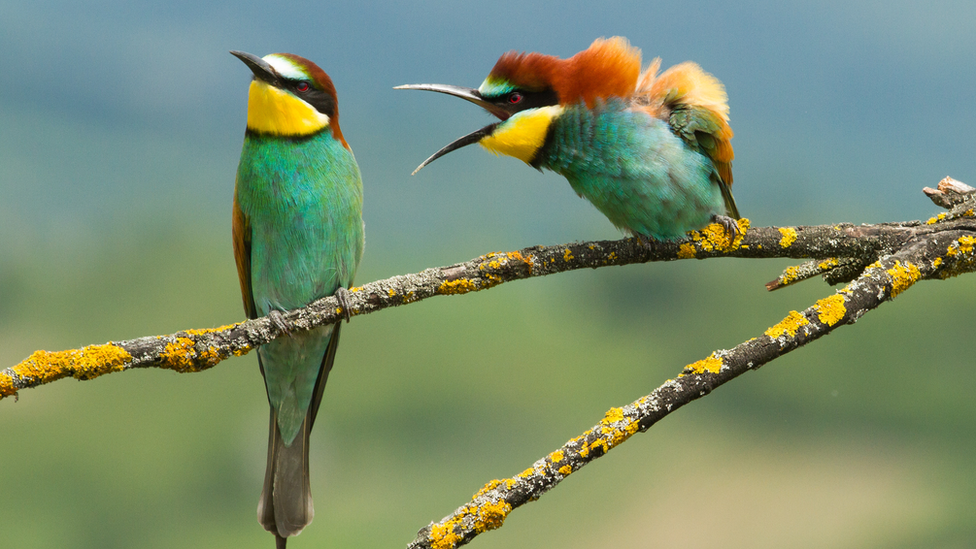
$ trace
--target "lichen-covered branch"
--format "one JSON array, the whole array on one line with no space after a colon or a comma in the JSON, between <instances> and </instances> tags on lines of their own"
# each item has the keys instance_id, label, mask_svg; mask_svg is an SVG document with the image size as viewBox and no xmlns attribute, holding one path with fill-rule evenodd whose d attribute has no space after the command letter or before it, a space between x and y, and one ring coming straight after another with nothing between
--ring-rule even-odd
<instances>
[{"instance_id":1,"label":"lichen-covered branch","mask_svg":"<svg viewBox=\"0 0 976 549\"><path fill-rule=\"evenodd\" d=\"M681 259L723 257L758 258L817 258L817 274L822 274L831 282L851 281L864 267L915 242L929 242L949 234L976 235L975 195L940 184L939 196L960 196L943 201L954 209L924 223L918 221L857 226L850 224L811 226L750 228L748 219L739 220L739 234L732 241L718 223L691 233L687 239L648 245L633 237L615 241L580 242L556 246L537 246L511 252L490 253L456 265L428 269L415 274L401 275L352 288L348 299L352 317L441 295L454 295L487 289L505 282L579 269ZM39 386L61 378L92 379L111 372L144 367L160 367L188 373L208 369L229 356L241 355L285 333L278 324L265 317L213 329L193 330L89 346L81 349L54 352L38 351L15 366L0 371L0 399L18 394L18 390ZM345 315L335 297L327 297L283 315L286 331L307 329L341 320ZM771 285L782 286L799 279L790 269Z\"/></svg>"},{"instance_id":2,"label":"lichen-covered branch","mask_svg":"<svg viewBox=\"0 0 976 549\"><path fill-rule=\"evenodd\" d=\"M976 270L976 226L961 224L950 230L922 232L905 241L903 246L873 262L845 287L800 312L792 311L780 322L732 349L715 351L708 357L686 366L675 379L668 380L649 394L625 406L610 409L597 424L513 477L489 481L471 499L448 516L421 529L407 549L449 549L465 544L481 533L500 527L511 511L540 497L568 476L623 442L636 433L644 431L682 406L701 397L746 372L755 369L844 325L852 324L862 316L910 288L919 280L949 277ZM785 239L799 238L799 229L781 229ZM876 228L840 229L844 232L861 231L867 234L880 234ZM972 218L972 210L961 212ZM937 225L944 220L939 219L928 225Z\"/></svg>"}]
</instances>

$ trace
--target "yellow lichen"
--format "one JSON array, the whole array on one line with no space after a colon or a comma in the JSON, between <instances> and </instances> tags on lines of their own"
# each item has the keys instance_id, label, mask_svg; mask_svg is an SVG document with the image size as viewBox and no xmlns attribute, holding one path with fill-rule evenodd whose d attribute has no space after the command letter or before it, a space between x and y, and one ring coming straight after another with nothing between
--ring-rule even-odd
<instances>
[{"instance_id":1,"label":"yellow lichen","mask_svg":"<svg viewBox=\"0 0 976 549\"><path fill-rule=\"evenodd\" d=\"M820 322L829 326L833 326L843 318L847 311L844 296L839 293L817 301L814 307L817 311Z\"/></svg>"},{"instance_id":2,"label":"yellow lichen","mask_svg":"<svg viewBox=\"0 0 976 549\"><path fill-rule=\"evenodd\" d=\"M201 352L200 358L203 363L205 367L211 367L215 365L220 362L222 358L217 348L213 347L208 347L208 349L202 353Z\"/></svg>"},{"instance_id":3,"label":"yellow lichen","mask_svg":"<svg viewBox=\"0 0 976 549\"><path fill-rule=\"evenodd\" d=\"M443 282L438 288L438 293L444 295L458 295L474 291L478 288L476 286L471 280L464 278Z\"/></svg>"},{"instance_id":4,"label":"yellow lichen","mask_svg":"<svg viewBox=\"0 0 976 549\"><path fill-rule=\"evenodd\" d=\"M626 417L622 408L617 407L609 410L601 421L601 424L604 434L610 436L610 447L614 447L624 441L638 431L638 423ZM624 424L619 426L615 425L624 422Z\"/></svg>"},{"instance_id":5,"label":"yellow lichen","mask_svg":"<svg viewBox=\"0 0 976 549\"><path fill-rule=\"evenodd\" d=\"M396 296L396 291L393 289L388 289L387 292L389 297L391 297L391 298Z\"/></svg>"},{"instance_id":6,"label":"yellow lichen","mask_svg":"<svg viewBox=\"0 0 976 549\"><path fill-rule=\"evenodd\" d=\"M558 469L558 472L564 476L566 476L570 475L573 471L571 466L569 465L564 465Z\"/></svg>"},{"instance_id":7,"label":"yellow lichen","mask_svg":"<svg viewBox=\"0 0 976 549\"><path fill-rule=\"evenodd\" d=\"M487 483L476 493L474 495L471 499L476 499L479 497L484 496L488 492L495 489L497 487L503 482L495 478Z\"/></svg>"},{"instance_id":8,"label":"yellow lichen","mask_svg":"<svg viewBox=\"0 0 976 549\"><path fill-rule=\"evenodd\" d=\"M800 268L796 266L792 266L785 269L783 274L781 275L780 280L781 285L787 285L795 282L799 280L802 274Z\"/></svg>"},{"instance_id":9,"label":"yellow lichen","mask_svg":"<svg viewBox=\"0 0 976 549\"><path fill-rule=\"evenodd\" d=\"M564 459L564 454L561 450L557 450L549 454L549 458L550 462L554 464L559 462Z\"/></svg>"},{"instance_id":10,"label":"yellow lichen","mask_svg":"<svg viewBox=\"0 0 976 549\"><path fill-rule=\"evenodd\" d=\"M810 323L805 317L794 310L789 313L789 315L780 322L766 330L764 333L771 338L776 339L787 333L794 338L799 328Z\"/></svg>"},{"instance_id":11,"label":"yellow lichen","mask_svg":"<svg viewBox=\"0 0 976 549\"><path fill-rule=\"evenodd\" d=\"M185 330L185 333L192 335L204 335L212 333L219 332L232 329L237 327L241 323L236 323L234 324L226 325L215 328L203 329L191 329Z\"/></svg>"},{"instance_id":12,"label":"yellow lichen","mask_svg":"<svg viewBox=\"0 0 976 549\"><path fill-rule=\"evenodd\" d=\"M519 251L513 251L506 254L508 258L513 260L520 261L527 264L531 268L533 264L533 259L531 255L527 257L522 255Z\"/></svg>"},{"instance_id":13,"label":"yellow lichen","mask_svg":"<svg viewBox=\"0 0 976 549\"><path fill-rule=\"evenodd\" d=\"M3 372L0 372L0 398L1 398L17 395L17 390L14 383L14 379L10 376Z\"/></svg>"},{"instance_id":14,"label":"yellow lichen","mask_svg":"<svg viewBox=\"0 0 976 549\"><path fill-rule=\"evenodd\" d=\"M678 254L676 256L680 259L690 259L695 258L696 254L696 249L692 244L688 243L684 243L680 245Z\"/></svg>"},{"instance_id":15,"label":"yellow lichen","mask_svg":"<svg viewBox=\"0 0 976 549\"><path fill-rule=\"evenodd\" d=\"M455 519L442 524L432 524L430 533L431 547L434 549L453 549L462 538L454 532L454 528L460 521Z\"/></svg>"},{"instance_id":16,"label":"yellow lichen","mask_svg":"<svg viewBox=\"0 0 976 549\"><path fill-rule=\"evenodd\" d=\"M942 263L943 261L941 257L937 257L932 261L932 266L935 268L939 267Z\"/></svg>"},{"instance_id":17,"label":"yellow lichen","mask_svg":"<svg viewBox=\"0 0 976 549\"><path fill-rule=\"evenodd\" d=\"M15 376L32 380L31 385L39 385L69 376L84 380L91 379L107 373L123 370L125 365L131 362L132 356L122 348L112 344L91 345L82 349L53 352L36 351L23 361L9 369ZM12 378L5 374L0 382L0 395L5 396L16 394Z\"/></svg>"},{"instance_id":18,"label":"yellow lichen","mask_svg":"<svg viewBox=\"0 0 976 549\"><path fill-rule=\"evenodd\" d=\"M483 288L487 289L495 286L504 282L504 281L500 276L491 274L485 274L485 281L483 284Z\"/></svg>"},{"instance_id":19,"label":"yellow lichen","mask_svg":"<svg viewBox=\"0 0 976 549\"><path fill-rule=\"evenodd\" d=\"M892 277L892 284L891 297L893 298L909 288L921 277L921 273L917 267L909 262L903 264L899 261L896 261L895 266L885 271Z\"/></svg>"},{"instance_id":20,"label":"yellow lichen","mask_svg":"<svg viewBox=\"0 0 976 549\"><path fill-rule=\"evenodd\" d=\"M687 374L694 374L699 375L708 372L716 374L720 372L723 365L722 361L713 354L711 356L688 365L683 370L682 375Z\"/></svg>"},{"instance_id":21,"label":"yellow lichen","mask_svg":"<svg viewBox=\"0 0 976 549\"><path fill-rule=\"evenodd\" d=\"M948 256L954 256L961 253L968 253L972 252L976 243L976 237L968 236L961 237L951 245L947 251Z\"/></svg>"},{"instance_id":22,"label":"yellow lichen","mask_svg":"<svg viewBox=\"0 0 976 549\"><path fill-rule=\"evenodd\" d=\"M247 354L254 348L249 345L249 344L239 349L232 351L233 356L243 356Z\"/></svg>"},{"instance_id":23,"label":"yellow lichen","mask_svg":"<svg viewBox=\"0 0 976 549\"><path fill-rule=\"evenodd\" d=\"M194 360L196 353L193 340L181 337L177 337L174 341L167 344L161 355L162 362L161 367L171 369L181 373L192 372L199 370L194 364Z\"/></svg>"},{"instance_id":24,"label":"yellow lichen","mask_svg":"<svg viewBox=\"0 0 976 549\"><path fill-rule=\"evenodd\" d=\"M614 407L607 411L604 417L601 421L601 424L606 425L622 420L625 416L624 415L623 408L619 407Z\"/></svg>"},{"instance_id":25,"label":"yellow lichen","mask_svg":"<svg viewBox=\"0 0 976 549\"><path fill-rule=\"evenodd\" d=\"M699 246L705 252L717 251L724 252L736 249L741 243L742 239L750 225L750 221L745 218L737 220L738 234L732 239L721 223L713 223L698 231L692 231L688 233L689 238ZM679 258L691 258L696 256L693 246L689 251L684 243L679 249Z\"/></svg>"},{"instance_id":26,"label":"yellow lichen","mask_svg":"<svg viewBox=\"0 0 976 549\"><path fill-rule=\"evenodd\" d=\"M502 499L496 502L488 502L483 504L477 508L477 517L474 526L475 531L479 533L489 530L497 529L503 525L505 519L512 509L511 505Z\"/></svg>"},{"instance_id":27,"label":"yellow lichen","mask_svg":"<svg viewBox=\"0 0 976 549\"><path fill-rule=\"evenodd\" d=\"M941 213L936 216L931 218L926 221L926 224L931 225L944 220L947 218L947 213Z\"/></svg>"},{"instance_id":28,"label":"yellow lichen","mask_svg":"<svg viewBox=\"0 0 976 549\"><path fill-rule=\"evenodd\" d=\"M610 448L606 440L598 439L594 441L589 445L590 450L594 450L594 451L598 449L602 450L603 455L608 452Z\"/></svg>"},{"instance_id":29,"label":"yellow lichen","mask_svg":"<svg viewBox=\"0 0 976 549\"><path fill-rule=\"evenodd\" d=\"M818 266L820 270L825 271L832 269L839 266L839 261L835 258L829 258L819 263Z\"/></svg>"},{"instance_id":30,"label":"yellow lichen","mask_svg":"<svg viewBox=\"0 0 976 549\"><path fill-rule=\"evenodd\" d=\"M568 248L564 250L563 258L564 262L568 262L575 258L572 254L571 250Z\"/></svg>"},{"instance_id":31,"label":"yellow lichen","mask_svg":"<svg viewBox=\"0 0 976 549\"><path fill-rule=\"evenodd\" d=\"M790 227L783 227L778 229L782 236L779 244L782 248L786 248L793 244L797 239L797 232L794 228Z\"/></svg>"}]
</instances>

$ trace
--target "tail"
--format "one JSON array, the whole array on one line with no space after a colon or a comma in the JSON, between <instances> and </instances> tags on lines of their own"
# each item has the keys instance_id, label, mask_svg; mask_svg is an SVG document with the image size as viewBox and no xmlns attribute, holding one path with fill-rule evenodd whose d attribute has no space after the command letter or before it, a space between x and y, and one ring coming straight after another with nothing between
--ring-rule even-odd
<instances>
[{"instance_id":1,"label":"tail","mask_svg":"<svg viewBox=\"0 0 976 549\"><path fill-rule=\"evenodd\" d=\"M310 405L298 434L289 446L285 444L281 436L274 407L271 411L270 418L268 454L266 474L257 510L258 520L264 528L275 535L278 549L284 549L288 537L298 535L313 519L314 511L310 488L309 465L309 437L317 414L328 375L332 367L339 338L340 325L336 323L323 360Z\"/></svg>"},{"instance_id":2,"label":"tail","mask_svg":"<svg viewBox=\"0 0 976 549\"><path fill-rule=\"evenodd\" d=\"M299 534L314 518L314 509L310 489L308 455L310 427L309 417L307 415L300 432L289 447L284 444L278 428L276 415L272 408L270 422L267 470L258 508L258 519L265 529L273 533L279 538L279 547L284 547L284 538Z\"/></svg>"}]
</instances>

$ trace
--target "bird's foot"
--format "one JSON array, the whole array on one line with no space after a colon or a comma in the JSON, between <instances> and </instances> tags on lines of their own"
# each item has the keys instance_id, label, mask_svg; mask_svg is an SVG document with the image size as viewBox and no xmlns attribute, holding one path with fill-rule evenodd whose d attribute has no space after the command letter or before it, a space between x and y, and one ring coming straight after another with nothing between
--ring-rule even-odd
<instances>
[{"instance_id":1,"label":"bird's foot","mask_svg":"<svg viewBox=\"0 0 976 549\"><path fill-rule=\"evenodd\" d=\"M342 309L342 313L347 323L351 320L352 312L349 304L351 296L351 292L345 288L340 286L335 292L334 295L338 301L340 306Z\"/></svg>"},{"instance_id":2,"label":"bird's foot","mask_svg":"<svg viewBox=\"0 0 976 549\"><path fill-rule=\"evenodd\" d=\"M663 253L665 250L665 246L666 242L664 241L657 240L651 237L642 235L636 235L638 242L649 252L653 254Z\"/></svg>"},{"instance_id":3,"label":"bird's foot","mask_svg":"<svg viewBox=\"0 0 976 549\"><path fill-rule=\"evenodd\" d=\"M287 335L291 335L291 330L288 324L283 315L280 311L276 310L271 310L267 315L269 319L283 334Z\"/></svg>"},{"instance_id":4,"label":"bird's foot","mask_svg":"<svg viewBox=\"0 0 976 549\"><path fill-rule=\"evenodd\" d=\"M740 233L737 220L725 215L716 214L712 216L712 222L720 224L723 228L729 237L730 241L735 239Z\"/></svg>"}]
</instances>

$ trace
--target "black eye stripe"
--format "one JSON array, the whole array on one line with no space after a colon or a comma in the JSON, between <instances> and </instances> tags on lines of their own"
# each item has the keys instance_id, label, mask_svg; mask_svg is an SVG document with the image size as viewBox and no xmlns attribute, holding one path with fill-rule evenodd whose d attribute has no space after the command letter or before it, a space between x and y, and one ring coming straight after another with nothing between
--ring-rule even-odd
<instances>
[{"instance_id":1,"label":"black eye stripe","mask_svg":"<svg viewBox=\"0 0 976 549\"><path fill-rule=\"evenodd\" d=\"M559 101L558 96L554 90L550 89L545 89L536 91L532 91L521 89L517 89L491 99L492 103L504 108L505 110L513 113L534 108L547 106L558 105Z\"/></svg>"}]
</instances>

